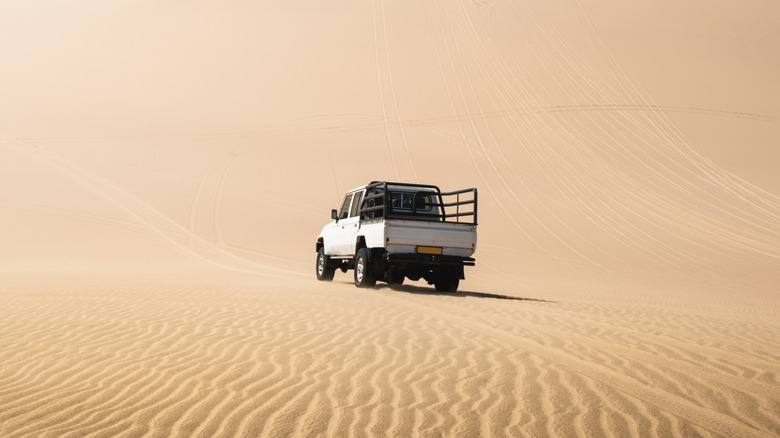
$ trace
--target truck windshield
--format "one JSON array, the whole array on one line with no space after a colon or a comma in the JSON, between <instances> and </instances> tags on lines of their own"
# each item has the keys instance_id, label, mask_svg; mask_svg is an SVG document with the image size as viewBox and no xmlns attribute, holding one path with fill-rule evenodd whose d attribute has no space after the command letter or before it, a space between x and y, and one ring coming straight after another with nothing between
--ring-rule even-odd
<instances>
[{"instance_id":1,"label":"truck windshield","mask_svg":"<svg viewBox=\"0 0 780 438\"><path fill-rule=\"evenodd\" d=\"M347 218L350 211L350 203L354 194L351 193L346 196L339 212L338 218L341 219Z\"/></svg>"}]
</instances>

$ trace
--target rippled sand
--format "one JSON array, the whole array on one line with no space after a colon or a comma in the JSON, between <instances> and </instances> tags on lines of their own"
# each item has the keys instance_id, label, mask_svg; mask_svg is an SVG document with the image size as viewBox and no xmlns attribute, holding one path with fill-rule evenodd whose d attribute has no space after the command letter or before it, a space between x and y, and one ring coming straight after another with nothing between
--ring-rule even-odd
<instances>
[{"instance_id":1,"label":"rippled sand","mask_svg":"<svg viewBox=\"0 0 780 438\"><path fill-rule=\"evenodd\" d=\"M334 284L312 285L310 279L295 279L267 286L261 277L240 280L151 282L58 279L46 285L22 278L3 289L1 346L4 359L0 381L0 428L4 436L269 436L312 435L345 436L376 435L542 436L546 435L769 436L778 433L778 312L770 303L708 302L695 294L670 296L663 300L633 296L542 299L531 291L515 297L467 290L457 294L438 294L419 286L357 290L338 276Z\"/></svg>"}]
</instances>

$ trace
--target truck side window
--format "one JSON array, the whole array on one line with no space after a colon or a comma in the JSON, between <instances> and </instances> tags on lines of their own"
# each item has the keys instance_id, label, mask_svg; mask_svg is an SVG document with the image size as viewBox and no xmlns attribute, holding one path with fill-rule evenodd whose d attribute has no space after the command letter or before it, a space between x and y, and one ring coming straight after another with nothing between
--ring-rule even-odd
<instances>
[{"instance_id":1,"label":"truck side window","mask_svg":"<svg viewBox=\"0 0 780 438\"><path fill-rule=\"evenodd\" d=\"M352 199L353 195L354 194L348 194L345 198L341 208L339 212L339 219L343 219L348 217L350 207L350 203Z\"/></svg>"},{"instance_id":2,"label":"truck side window","mask_svg":"<svg viewBox=\"0 0 780 438\"><path fill-rule=\"evenodd\" d=\"M402 194L400 193L391 192L391 200L392 200L391 204L393 209L403 208L402 207Z\"/></svg>"},{"instance_id":3,"label":"truck side window","mask_svg":"<svg viewBox=\"0 0 780 438\"><path fill-rule=\"evenodd\" d=\"M418 194L414 196L413 203L417 211L421 211L430 212L431 208L430 195L422 195Z\"/></svg>"},{"instance_id":4,"label":"truck side window","mask_svg":"<svg viewBox=\"0 0 780 438\"><path fill-rule=\"evenodd\" d=\"M361 192L357 192L359 193L355 193L351 208L350 217L353 217L358 216L362 201L363 197L363 193Z\"/></svg>"}]
</instances>

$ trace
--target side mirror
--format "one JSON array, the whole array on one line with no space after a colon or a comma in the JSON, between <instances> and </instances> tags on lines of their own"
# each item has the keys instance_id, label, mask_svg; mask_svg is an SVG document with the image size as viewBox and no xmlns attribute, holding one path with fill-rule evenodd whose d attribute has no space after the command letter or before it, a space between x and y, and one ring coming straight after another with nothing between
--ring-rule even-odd
<instances>
[{"instance_id":1,"label":"side mirror","mask_svg":"<svg viewBox=\"0 0 780 438\"><path fill-rule=\"evenodd\" d=\"M338 219L338 211L336 209L332 209L331 213L331 217L332 219L337 221Z\"/></svg>"}]
</instances>

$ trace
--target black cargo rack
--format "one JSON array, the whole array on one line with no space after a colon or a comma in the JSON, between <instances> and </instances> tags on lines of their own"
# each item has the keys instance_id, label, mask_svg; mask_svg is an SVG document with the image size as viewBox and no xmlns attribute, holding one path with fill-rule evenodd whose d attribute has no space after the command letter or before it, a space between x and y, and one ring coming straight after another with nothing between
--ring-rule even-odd
<instances>
[{"instance_id":1,"label":"black cargo rack","mask_svg":"<svg viewBox=\"0 0 780 438\"><path fill-rule=\"evenodd\" d=\"M421 184L399 183L383 181L375 181L366 186L366 191L360 210L361 219L379 218L413 220L436 221L477 225L477 208L478 196L476 187L450 192L442 192L437 186ZM411 209L394 208L391 202L387 202L392 193L412 194ZM419 207L418 199L424 199L423 195L434 195L438 202L426 202ZM439 214L425 213L421 212L424 207L439 207Z\"/></svg>"}]
</instances>

